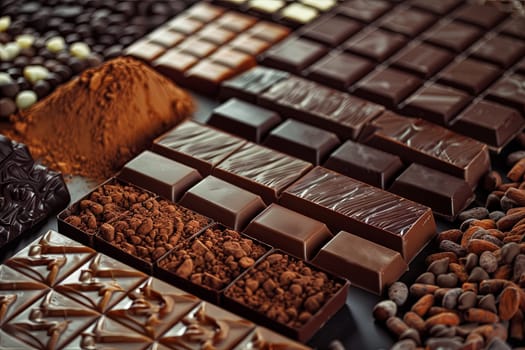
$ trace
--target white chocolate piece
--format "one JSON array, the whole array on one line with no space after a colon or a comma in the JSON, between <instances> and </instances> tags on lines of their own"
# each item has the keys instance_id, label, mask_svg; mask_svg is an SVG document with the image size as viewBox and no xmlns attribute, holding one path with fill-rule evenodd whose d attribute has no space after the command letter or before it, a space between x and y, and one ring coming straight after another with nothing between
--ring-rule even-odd
<instances>
[{"instance_id":1,"label":"white chocolate piece","mask_svg":"<svg viewBox=\"0 0 525 350\"><path fill-rule=\"evenodd\" d=\"M12 77L7 73L3 72L0 72L0 85L9 84L7 83L12 83L13 81Z\"/></svg>"},{"instance_id":2,"label":"white chocolate piece","mask_svg":"<svg viewBox=\"0 0 525 350\"><path fill-rule=\"evenodd\" d=\"M3 16L1 17L0 18L0 32L2 32L6 31L9 27L11 23L11 18L8 16Z\"/></svg>"},{"instance_id":3,"label":"white chocolate piece","mask_svg":"<svg viewBox=\"0 0 525 350\"><path fill-rule=\"evenodd\" d=\"M49 72L48 69L42 66L36 65L29 65L24 68L23 73L24 77L32 84L35 84L37 81L45 79L49 76Z\"/></svg>"},{"instance_id":4,"label":"white chocolate piece","mask_svg":"<svg viewBox=\"0 0 525 350\"><path fill-rule=\"evenodd\" d=\"M25 109L30 107L35 103L36 103L38 99L36 93L33 91L29 90L25 90L23 91L22 91L17 94L15 102L18 109Z\"/></svg>"},{"instance_id":5,"label":"white chocolate piece","mask_svg":"<svg viewBox=\"0 0 525 350\"><path fill-rule=\"evenodd\" d=\"M76 42L71 45L70 50L71 55L80 59L84 59L88 57L91 53L91 51L88 45L82 42Z\"/></svg>"},{"instance_id":6,"label":"white chocolate piece","mask_svg":"<svg viewBox=\"0 0 525 350\"><path fill-rule=\"evenodd\" d=\"M30 48L33 44L35 40L34 36L30 34L21 34L23 35L18 35L15 40L17 44L18 44L20 48Z\"/></svg>"},{"instance_id":7,"label":"white chocolate piece","mask_svg":"<svg viewBox=\"0 0 525 350\"><path fill-rule=\"evenodd\" d=\"M314 18L318 16L318 11L311 7L303 5L299 3L292 3L283 10L282 9L282 14L285 18L301 23L307 23L314 19Z\"/></svg>"},{"instance_id":8,"label":"white chocolate piece","mask_svg":"<svg viewBox=\"0 0 525 350\"><path fill-rule=\"evenodd\" d=\"M57 36L49 38L46 42L46 47L50 52L55 53L64 50L66 45L65 40L61 37Z\"/></svg>"},{"instance_id":9,"label":"white chocolate piece","mask_svg":"<svg viewBox=\"0 0 525 350\"><path fill-rule=\"evenodd\" d=\"M0 59L3 61L10 61L17 57L20 52L20 46L15 42L10 42L6 44L5 44L3 48L0 51Z\"/></svg>"},{"instance_id":10,"label":"white chocolate piece","mask_svg":"<svg viewBox=\"0 0 525 350\"><path fill-rule=\"evenodd\" d=\"M285 4L286 3L282 0L251 0L249 7L266 13L273 13L277 11L282 8Z\"/></svg>"},{"instance_id":11,"label":"white chocolate piece","mask_svg":"<svg viewBox=\"0 0 525 350\"><path fill-rule=\"evenodd\" d=\"M301 0L301 2L305 4L315 8L321 11L326 11L330 9L336 5L336 0Z\"/></svg>"}]
</instances>

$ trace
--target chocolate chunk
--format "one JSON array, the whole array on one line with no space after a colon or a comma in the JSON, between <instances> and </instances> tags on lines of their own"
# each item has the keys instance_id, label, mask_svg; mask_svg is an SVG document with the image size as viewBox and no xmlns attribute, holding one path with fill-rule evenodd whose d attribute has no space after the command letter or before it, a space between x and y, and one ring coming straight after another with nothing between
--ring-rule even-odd
<instances>
[{"instance_id":1,"label":"chocolate chunk","mask_svg":"<svg viewBox=\"0 0 525 350\"><path fill-rule=\"evenodd\" d=\"M222 45L231 40L236 36L236 33L224 28L222 28L216 24L209 24L203 28L203 29L196 33L197 36L209 42L213 43L217 45Z\"/></svg>"},{"instance_id":2,"label":"chocolate chunk","mask_svg":"<svg viewBox=\"0 0 525 350\"><path fill-rule=\"evenodd\" d=\"M436 2L432 1L420 0L411 0L410 5L418 8L432 12L438 15L444 15L446 14L458 6L462 1L460 0L443 0Z\"/></svg>"},{"instance_id":3,"label":"chocolate chunk","mask_svg":"<svg viewBox=\"0 0 525 350\"><path fill-rule=\"evenodd\" d=\"M241 34L227 44L236 50L255 56L260 54L267 50L271 45L269 42L257 38L248 34Z\"/></svg>"},{"instance_id":4,"label":"chocolate chunk","mask_svg":"<svg viewBox=\"0 0 525 350\"><path fill-rule=\"evenodd\" d=\"M323 246L318 254L311 262L333 273L344 277L350 280L352 284L376 294L381 295L385 287L396 281L408 270L408 266L399 253L395 251L345 231L341 231Z\"/></svg>"},{"instance_id":5,"label":"chocolate chunk","mask_svg":"<svg viewBox=\"0 0 525 350\"><path fill-rule=\"evenodd\" d=\"M483 90L500 75L500 70L495 66L476 60L467 58L467 59L454 62L445 68L442 72L437 75L438 82L457 88L464 90L474 95L478 94Z\"/></svg>"},{"instance_id":6,"label":"chocolate chunk","mask_svg":"<svg viewBox=\"0 0 525 350\"><path fill-rule=\"evenodd\" d=\"M431 45L420 43L407 48L398 54L400 55L392 62L392 65L424 78L428 79L453 59L453 55L445 50L437 48Z\"/></svg>"},{"instance_id":7,"label":"chocolate chunk","mask_svg":"<svg viewBox=\"0 0 525 350\"><path fill-rule=\"evenodd\" d=\"M453 51L458 53L464 50L482 35L482 31L480 29L470 25L464 24L454 21L446 21L435 26L424 34L424 40L428 42Z\"/></svg>"},{"instance_id":8,"label":"chocolate chunk","mask_svg":"<svg viewBox=\"0 0 525 350\"><path fill-rule=\"evenodd\" d=\"M181 42L185 38L183 34L170 30L165 27L161 27L154 31L147 36L150 42L161 45L167 48L171 48Z\"/></svg>"},{"instance_id":9,"label":"chocolate chunk","mask_svg":"<svg viewBox=\"0 0 525 350\"><path fill-rule=\"evenodd\" d=\"M382 28L410 37L414 37L430 26L436 19L436 17L426 12L415 9L398 7L384 15L379 24Z\"/></svg>"},{"instance_id":10,"label":"chocolate chunk","mask_svg":"<svg viewBox=\"0 0 525 350\"><path fill-rule=\"evenodd\" d=\"M218 25L222 27L237 33L243 32L256 23L257 19L254 17L234 12L227 12L220 17L215 21Z\"/></svg>"},{"instance_id":11,"label":"chocolate chunk","mask_svg":"<svg viewBox=\"0 0 525 350\"><path fill-rule=\"evenodd\" d=\"M317 165L323 162L331 151L340 144L338 137L335 134L307 124L302 123L296 120L288 119L270 132L264 143L267 146L282 152L289 154Z\"/></svg>"},{"instance_id":12,"label":"chocolate chunk","mask_svg":"<svg viewBox=\"0 0 525 350\"><path fill-rule=\"evenodd\" d=\"M254 38L266 41L270 43L276 43L287 37L291 30L286 27L276 24L260 21L252 27L245 32Z\"/></svg>"},{"instance_id":13,"label":"chocolate chunk","mask_svg":"<svg viewBox=\"0 0 525 350\"><path fill-rule=\"evenodd\" d=\"M252 218L265 208L264 202L259 196L212 176L208 176L185 193L180 204L215 219L236 230L242 230Z\"/></svg>"},{"instance_id":14,"label":"chocolate chunk","mask_svg":"<svg viewBox=\"0 0 525 350\"><path fill-rule=\"evenodd\" d=\"M482 60L496 64L503 68L507 68L524 55L525 51L525 44L523 41L500 35L498 35L479 43L472 51L472 56Z\"/></svg>"},{"instance_id":15,"label":"chocolate chunk","mask_svg":"<svg viewBox=\"0 0 525 350\"><path fill-rule=\"evenodd\" d=\"M395 180L389 191L404 197L431 207L436 214L449 220L453 221L457 215L473 201L474 195L471 188L464 180L436 170L414 163L413 163Z\"/></svg>"},{"instance_id":16,"label":"chocolate chunk","mask_svg":"<svg viewBox=\"0 0 525 350\"><path fill-rule=\"evenodd\" d=\"M153 61L165 52L165 47L148 40L144 39L134 43L125 50L125 54L149 62Z\"/></svg>"},{"instance_id":17,"label":"chocolate chunk","mask_svg":"<svg viewBox=\"0 0 525 350\"><path fill-rule=\"evenodd\" d=\"M188 70L191 67L199 61L198 58L187 53L183 53L177 49L170 49L163 54L152 62L152 66L161 73L168 77L177 83L184 82L185 74Z\"/></svg>"},{"instance_id":18,"label":"chocolate chunk","mask_svg":"<svg viewBox=\"0 0 525 350\"><path fill-rule=\"evenodd\" d=\"M382 62L391 56L405 45L407 41L402 35L388 32L378 29L365 29L359 34L345 42L343 46L345 50L370 58L378 62Z\"/></svg>"},{"instance_id":19,"label":"chocolate chunk","mask_svg":"<svg viewBox=\"0 0 525 350\"><path fill-rule=\"evenodd\" d=\"M228 157L214 168L212 174L242 188L259 195L268 204L277 200L282 191L305 173L311 168L311 164L307 162L263 146L248 142Z\"/></svg>"},{"instance_id":20,"label":"chocolate chunk","mask_svg":"<svg viewBox=\"0 0 525 350\"><path fill-rule=\"evenodd\" d=\"M379 0L374 0L370 1L364 0L355 0L351 1L347 1L340 4L337 8L337 12L353 18L363 22L368 23L373 21L386 12L391 6L388 2Z\"/></svg>"},{"instance_id":21,"label":"chocolate chunk","mask_svg":"<svg viewBox=\"0 0 525 350\"><path fill-rule=\"evenodd\" d=\"M228 67L232 69L237 73L243 72L255 66L256 62L255 58L247 54L228 47L221 47L210 56L209 55L209 60L214 63L216 63Z\"/></svg>"},{"instance_id":22,"label":"chocolate chunk","mask_svg":"<svg viewBox=\"0 0 525 350\"><path fill-rule=\"evenodd\" d=\"M357 22L342 16L335 15L331 16L326 16L322 17L302 28L301 35L308 38L329 46L333 47L337 46L360 29L361 25Z\"/></svg>"},{"instance_id":23,"label":"chocolate chunk","mask_svg":"<svg viewBox=\"0 0 525 350\"><path fill-rule=\"evenodd\" d=\"M484 29L490 29L506 17L508 17L506 13L498 10L497 8L480 4L465 4L457 10L452 13L453 17L465 22L476 25Z\"/></svg>"},{"instance_id":24,"label":"chocolate chunk","mask_svg":"<svg viewBox=\"0 0 525 350\"><path fill-rule=\"evenodd\" d=\"M509 19L502 25L501 30L504 33L521 39L525 39L525 19L524 19L520 17L513 17Z\"/></svg>"},{"instance_id":25,"label":"chocolate chunk","mask_svg":"<svg viewBox=\"0 0 525 350\"><path fill-rule=\"evenodd\" d=\"M282 121L278 114L270 110L233 98L214 109L210 118L208 124L257 143L261 142L269 131Z\"/></svg>"},{"instance_id":26,"label":"chocolate chunk","mask_svg":"<svg viewBox=\"0 0 525 350\"><path fill-rule=\"evenodd\" d=\"M433 84L425 86L406 100L402 109L403 113L409 115L423 118L429 121L446 126L456 115L456 114L466 106L470 100L470 96L464 92L437 84Z\"/></svg>"},{"instance_id":27,"label":"chocolate chunk","mask_svg":"<svg viewBox=\"0 0 525 350\"><path fill-rule=\"evenodd\" d=\"M185 165L149 151L144 151L125 165L118 176L121 179L158 194L171 201L178 201L186 190L202 179L200 175L196 170Z\"/></svg>"},{"instance_id":28,"label":"chocolate chunk","mask_svg":"<svg viewBox=\"0 0 525 350\"><path fill-rule=\"evenodd\" d=\"M370 72L374 67L373 63L360 57L345 53L334 53L326 56L308 69L307 76L311 79L338 89L344 90Z\"/></svg>"},{"instance_id":29,"label":"chocolate chunk","mask_svg":"<svg viewBox=\"0 0 525 350\"><path fill-rule=\"evenodd\" d=\"M0 98L0 118L8 118L11 114L15 113L17 108L15 103L12 98L3 97L5 98Z\"/></svg>"},{"instance_id":30,"label":"chocolate chunk","mask_svg":"<svg viewBox=\"0 0 525 350\"><path fill-rule=\"evenodd\" d=\"M525 114L525 76L517 74L513 74L502 78L488 89L488 98L506 105L515 108L523 114Z\"/></svg>"},{"instance_id":31,"label":"chocolate chunk","mask_svg":"<svg viewBox=\"0 0 525 350\"><path fill-rule=\"evenodd\" d=\"M292 341L284 337L277 333L271 331L263 327L257 327L251 336L250 336L233 350L254 349L277 348L281 347L288 350L308 350L312 349L305 345L298 343Z\"/></svg>"},{"instance_id":32,"label":"chocolate chunk","mask_svg":"<svg viewBox=\"0 0 525 350\"><path fill-rule=\"evenodd\" d=\"M204 94L210 95L214 95L218 93L220 83L234 75L235 71L228 67L215 63L205 58L193 66L186 72L186 78L185 85Z\"/></svg>"},{"instance_id":33,"label":"chocolate chunk","mask_svg":"<svg viewBox=\"0 0 525 350\"><path fill-rule=\"evenodd\" d=\"M283 192L279 204L308 216L327 223L333 231L347 230L401 253L405 260L409 261L416 255L435 233L435 225L430 208L397 196L322 167L316 167ZM332 206L334 202L340 203L336 206Z\"/></svg>"},{"instance_id":34,"label":"chocolate chunk","mask_svg":"<svg viewBox=\"0 0 525 350\"><path fill-rule=\"evenodd\" d=\"M285 40L281 43L273 47L265 53L262 62L268 66L298 74L303 70L321 57L326 54L326 48L322 45L316 43L306 39L298 38L290 38Z\"/></svg>"},{"instance_id":35,"label":"chocolate chunk","mask_svg":"<svg viewBox=\"0 0 525 350\"><path fill-rule=\"evenodd\" d=\"M394 176L403 169L403 164L398 156L387 153L369 146L348 140L336 150L332 153L324 165L327 168L385 190L393 180Z\"/></svg>"},{"instance_id":36,"label":"chocolate chunk","mask_svg":"<svg viewBox=\"0 0 525 350\"><path fill-rule=\"evenodd\" d=\"M273 203L250 222L244 232L248 235L293 255L305 260L311 259L319 250L322 245L332 237L332 235L325 224L296 212Z\"/></svg>"},{"instance_id":37,"label":"chocolate chunk","mask_svg":"<svg viewBox=\"0 0 525 350\"><path fill-rule=\"evenodd\" d=\"M196 32L201 29L204 25L200 20L193 19L186 15L179 15L165 24L166 27L173 31L186 35L190 35Z\"/></svg>"}]
</instances>

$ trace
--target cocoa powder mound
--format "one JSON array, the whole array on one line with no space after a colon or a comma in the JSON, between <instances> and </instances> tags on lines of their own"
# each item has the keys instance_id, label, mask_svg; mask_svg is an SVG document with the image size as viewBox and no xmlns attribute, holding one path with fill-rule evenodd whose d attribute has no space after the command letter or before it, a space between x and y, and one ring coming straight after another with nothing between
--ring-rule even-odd
<instances>
[{"instance_id":1,"label":"cocoa powder mound","mask_svg":"<svg viewBox=\"0 0 525 350\"><path fill-rule=\"evenodd\" d=\"M131 158L149 145L154 138L193 113L194 106L190 96L167 79L139 61L124 56L107 62L99 67L85 71L79 76L58 88L55 92L29 109L11 117L14 127L12 137L27 144L35 158L39 158L50 167L61 171L66 174L79 175L95 179L101 179L109 177Z\"/></svg>"}]
</instances>

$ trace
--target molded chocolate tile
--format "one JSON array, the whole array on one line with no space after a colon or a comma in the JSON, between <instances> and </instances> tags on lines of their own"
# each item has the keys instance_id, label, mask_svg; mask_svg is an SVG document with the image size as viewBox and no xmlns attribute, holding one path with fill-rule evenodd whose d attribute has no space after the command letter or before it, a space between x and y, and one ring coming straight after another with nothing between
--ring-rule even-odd
<instances>
[{"instance_id":1,"label":"molded chocolate tile","mask_svg":"<svg viewBox=\"0 0 525 350\"><path fill-rule=\"evenodd\" d=\"M473 59L468 58L463 60L453 62L439 73L437 77L438 82L447 85L464 90L473 95L477 95L482 91L502 73L500 71L496 66Z\"/></svg>"}]
</instances>

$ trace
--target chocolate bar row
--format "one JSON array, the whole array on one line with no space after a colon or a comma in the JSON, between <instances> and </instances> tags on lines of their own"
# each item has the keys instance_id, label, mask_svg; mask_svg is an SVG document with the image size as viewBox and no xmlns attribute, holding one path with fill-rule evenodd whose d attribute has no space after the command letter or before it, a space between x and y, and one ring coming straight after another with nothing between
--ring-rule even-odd
<instances>
[{"instance_id":1,"label":"chocolate bar row","mask_svg":"<svg viewBox=\"0 0 525 350\"><path fill-rule=\"evenodd\" d=\"M287 36L290 30L283 26L259 20L252 16L243 14L205 3L200 3L172 19L145 37L135 42L126 49L124 53L145 61L179 84L205 94L216 94L220 83L231 76L236 75L256 65L256 57L267 49Z\"/></svg>"},{"instance_id":2,"label":"chocolate bar row","mask_svg":"<svg viewBox=\"0 0 525 350\"><path fill-rule=\"evenodd\" d=\"M68 349L123 348L137 350L197 349L207 347L222 349L266 349L275 347L298 350L309 348L200 299L160 280L147 275L108 256L101 254L54 231L49 231L13 257L0 266L0 297L3 301L0 316L0 348L5 349ZM261 262L270 264L278 271L307 279L303 271L290 270L290 265L283 254L279 261L274 253ZM319 278L326 280L326 276L312 270L309 281ZM331 285L333 292L342 286ZM236 295L236 290L232 288L232 295Z\"/></svg>"},{"instance_id":3,"label":"chocolate bar row","mask_svg":"<svg viewBox=\"0 0 525 350\"><path fill-rule=\"evenodd\" d=\"M46 167L35 163L26 145L15 142L0 134L0 249L7 244L25 233L32 231L52 214L64 208L70 202L70 196L63 178L61 174L50 170Z\"/></svg>"},{"instance_id":4,"label":"chocolate bar row","mask_svg":"<svg viewBox=\"0 0 525 350\"><path fill-rule=\"evenodd\" d=\"M234 230L215 223L210 218L136 187L124 184L114 179L102 185L59 215L59 230L72 237L79 238L90 246L150 274L154 275L207 300L218 303L251 319L265 324L283 334L305 341L315 333L345 302L348 285L343 280L332 277L300 259L291 256ZM212 202L215 217L234 215L238 217L253 216L264 207L259 197L236 187L237 192L230 192L230 208L214 211L219 205ZM259 297L254 305L254 299L242 300L244 293L237 292L238 285L243 291L247 282L251 292ZM261 207L255 207L249 203L239 203L238 194L252 197L260 202ZM277 289L281 299L273 300L273 309L259 308L261 304L274 297ZM257 271L255 285L247 281L252 271ZM292 278L283 281L280 275L291 269L288 273ZM299 293L292 286L294 280L304 292ZM266 285L267 278L276 282L271 288ZM214 189L227 195L229 188ZM225 213L226 209L239 210L234 213ZM318 308L309 304L315 298ZM267 275L264 279L260 279L261 272ZM318 296L308 301L314 295Z\"/></svg>"}]
</instances>

